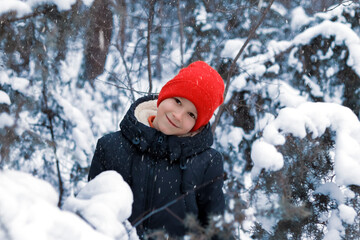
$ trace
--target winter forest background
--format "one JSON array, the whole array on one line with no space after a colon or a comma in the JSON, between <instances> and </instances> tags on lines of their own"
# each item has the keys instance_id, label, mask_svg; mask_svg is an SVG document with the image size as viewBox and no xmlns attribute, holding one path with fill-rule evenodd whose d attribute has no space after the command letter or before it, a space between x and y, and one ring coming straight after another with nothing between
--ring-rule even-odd
<instances>
[{"instance_id":1,"label":"winter forest background","mask_svg":"<svg viewBox=\"0 0 360 240\"><path fill-rule=\"evenodd\" d=\"M186 239L208 239L216 231L225 239L360 239L360 1L302 0L233 0L213 1L199 0L185 1L143 0L0 0L0 239L138 239L126 218L131 214L132 193L120 176L110 172L87 184L87 175L97 139L106 133L118 130L118 124L132 102L141 96L156 92L183 67L196 60L203 60L218 70L226 83L226 97L224 105L212 119L215 141L214 146L224 155L226 174L225 189L227 208L225 216L214 218L209 229L202 229L189 219L190 232ZM165 236L157 233L160 240Z\"/></svg>"}]
</instances>

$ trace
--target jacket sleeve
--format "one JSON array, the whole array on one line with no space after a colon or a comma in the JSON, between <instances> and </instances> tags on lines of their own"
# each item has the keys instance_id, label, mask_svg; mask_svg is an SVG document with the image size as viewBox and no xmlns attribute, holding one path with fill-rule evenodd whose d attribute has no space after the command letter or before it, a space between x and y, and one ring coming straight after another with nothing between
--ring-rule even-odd
<instances>
[{"instance_id":1,"label":"jacket sleeve","mask_svg":"<svg viewBox=\"0 0 360 240\"><path fill-rule=\"evenodd\" d=\"M97 175L106 170L106 168L104 164L104 149L101 142L101 139L99 139L97 143L95 151L90 168L88 177L88 181L89 181L96 177Z\"/></svg>"},{"instance_id":2,"label":"jacket sleeve","mask_svg":"<svg viewBox=\"0 0 360 240\"><path fill-rule=\"evenodd\" d=\"M222 189L223 185L223 178L224 174L223 163L223 159L222 155L218 152L214 151L215 153L212 157L211 161L206 170L204 176L203 186L197 190L197 201L199 213L198 217L202 225L206 226L208 223L208 218L212 215L223 214L225 206L224 194Z\"/></svg>"}]
</instances>

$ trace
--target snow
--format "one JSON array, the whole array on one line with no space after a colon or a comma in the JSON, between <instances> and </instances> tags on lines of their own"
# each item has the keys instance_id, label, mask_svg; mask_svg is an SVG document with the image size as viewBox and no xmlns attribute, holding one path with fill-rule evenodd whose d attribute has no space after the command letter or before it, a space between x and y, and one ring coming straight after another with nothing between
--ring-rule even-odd
<instances>
[{"instance_id":1,"label":"snow","mask_svg":"<svg viewBox=\"0 0 360 240\"><path fill-rule=\"evenodd\" d=\"M252 175L258 175L260 172L262 168L264 168L268 170L274 171L278 170L282 168L284 163L282 154L277 151L274 145L273 145L261 140L256 140L253 144L252 146L251 157L253 161L254 165L253 169L252 170Z\"/></svg>"},{"instance_id":2,"label":"snow","mask_svg":"<svg viewBox=\"0 0 360 240\"><path fill-rule=\"evenodd\" d=\"M0 91L0 104L5 104L10 105L11 103L11 102L10 98L7 93L1 90Z\"/></svg>"},{"instance_id":3,"label":"snow","mask_svg":"<svg viewBox=\"0 0 360 240\"><path fill-rule=\"evenodd\" d=\"M305 75L303 78L305 83L311 90L311 94L316 97L323 97L324 95L324 94L321 90L320 86L313 81L312 80L312 79ZM330 75L330 70L329 73Z\"/></svg>"},{"instance_id":4,"label":"snow","mask_svg":"<svg viewBox=\"0 0 360 240\"><path fill-rule=\"evenodd\" d=\"M340 235L339 231L336 230L336 229L332 229L326 233L323 239L324 240L340 240L342 239Z\"/></svg>"},{"instance_id":5,"label":"snow","mask_svg":"<svg viewBox=\"0 0 360 240\"><path fill-rule=\"evenodd\" d=\"M348 47L349 51L349 56L347 64L352 67L357 74L360 75L360 38L348 25L341 23L326 20L315 26L308 29L300 34L296 36L292 42L295 45L304 45L309 43L314 38L320 35L328 38L331 36L335 36L335 42L340 45L344 43Z\"/></svg>"},{"instance_id":6,"label":"snow","mask_svg":"<svg viewBox=\"0 0 360 240\"><path fill-rule=\"evenodd\" d=\"M244 76L242 75L240 75L236 77L231 81L231 84L230 89L233 90L239 90L243 88L247 85L247 82ZM230 98L230 94L227 94L227 96L225 100L226 101L228 101Z\"/></svg>"},{"instance_id":7,"label":"snow","mask_svg":"<svg viewBox=\"0 0 360 240\"><path fill-rule=\"evenodd\" d=\"M204 6L201 6L199 10L198 8L195 13L196 17L196 21L197 25L202 25L202 31L205 31L211 29L211 25L207 23L207 12Z\"/></svg>"},{"instance_id":8,"label":"snow","mask_svg":"<svg viewBox=\"0 0 360 240\"><path fill-rule=\"evenodd\" d=\"M267 72L270 73L278 74L280 70L280 66L277 64L272 65L271 67L267 68Z\"/></svg>"},{"instance_id":9,"label":"snow","mask_svg":"<svg viewBox=\"0 0 360 240\"><path fill-rule=\"evenodd\" d=\"M357 215L356 211L351 207L342 204L337 208L340 210L334 210L331 212L331 216L329 220L328 221L328 226L327 224L328 231L325 235L323 239L326 240L339 240L343 239L342 236L344 233L344 226L342 225L342 221L348 224L353 224L355 219Z\"/></svg>"},{"instance_id":10,"label":"snow","mask_svg":"<svg viewBox=\"0 0 360 240\"><path fill-rule=\"evenodd\" d=\"M290 134L303 139L307 133L311 133L313 138L321 136L325 131L327 127L336 132L336 136L335 157L334 155L336 177L335 182L326 183L318 187L314 193L319 193L327 195L332 199L335 199L339 205L338 210L333 210L329 222L327 232L324 239L341 239L343 228L341 221L352 224L356 215L355 210L351 207L345 205L345 195L340 188L340 186L355 185L360 185L360 124L359 120L356 116L349 108L333 103L318 103L306 102L295 108L287 107L280 110L278 116L266 126L263 133L263 137L255 141L252 146L251 157L255 165L251 171L253 179L257 177L263 168L269 171L275 171L280 169L284 165L282 154L277 151L276 146L284 144L286 135ZM351 194L346 194L351 197Z\"/></svg>"},{"instance_id":11,"label":"snow","mask_svg":"<svg viewBox=\"0 0 360 240\"><path fill-rule=\"evenodd\" d=\"M354 208L348 206L344 204L340 204L338 208L339 208L340 213L339 213L341 220L347 223L348 224L353 224L356 216L357 216L357 214Z\"/></svg>"},{"instance_id":12,"label":"snow","mask_svg":"<svg viewBox=\"0 0 360 240\"><path fill-rule=\"evenodd\" d=\"M93 150L88 142L95 142L95 140L89 123L82 112L75 106L70 102L59 94L55 94L54 97L63 108L65 115L62 117L71 121L77 125L73 129L73 134L76 145L76 149L75 149L78 153L79 158L78 161L81 166L84 167L88 166L88 159L86 155L81 152L84 151L87 155L91 155Z\"/></svg>"},{"instance_id":13,"label":"snow","mask_svg":"<svg viewBox=\"0 0 360 240\"><path fill-rule=\"evenodd\" d=\"M4 14L12 11L16 12L16 17L18 17L19 18L32 13L33 9L42 4L56 5L59 11L69 10L70 9L72 5L76 3L76 0L21 0L0 0L0 16ZM83 0L84 4L89 7L92 4L93 0Z\"/></svg>"},{"instance_id":14,"label":"snow","mask_svg":"<svg viewBox=\"0 0 360 240\"><path fill-rule=\"evenodd\" d=\"M218 138L218 142L222 145L223 148L228 148L229 146L230 145L235 148L239 145L242 140L243 136L244 136L244 132L242 128L235 127L227 124L226 129L222 129L222 132L226 131L226 134L220 134L220 129L216 129L217 134Z\"/></svg>"},{"instance_id":15,"label":"snow","mask_svg":"<svg viewBox=\"0 0 360 240\"><path fill-rule=\"evenodd\" d=\"M345 200L344 195L337 185L335 183L331 182L327 182L318 187L315 191L314 194L320 193L324 195L327 195L332 199L336 200L337 204L341 204L344 203Z\"/></svg>"},{"instance_id":16,"label":"snow","mask_svg":"<svg viewBox=\"0 0 360 240\"><path fill-rule=\"evenodd\" d=\"M288 11L281 3L275 2L271 5L271 10L273 10L278 13L282 16L286 16L286 15Z\"/></svg>"},{"instance_id":17,"label":"snow","mask_svg":"<svg viewBox=\"0 0 360 240\"><path fill-rule=\"evenodd\" d=\"M295 31L299 30L302 27L309 24L311 22L311 18L309 18L302 7L298 7L294 9L291 14L292 16L290 25L292 30Z\"/></svg>"},{"instance_id":18,"label":"snow","mask_svg":"<svg viewBox=\"0 0 360 240\"><path fill-rule=\"evenodd\" d=\"M112 172L105 172L86 185L76 198L72 197L68 199L66 204L68 211L62 211L57 207L58 195L54 188L47 182L36 178L26 173L8 170L0 171L0 217L1 221L0 230L0 239L25 240L30 240L34 239L43 240L79 240L83 239L104 240L113 240L120 235L115 235L122 232L121 238L116 239L135 240L139 238L126 220L131 211L132 194L128 185L123 181L121 176ZM104 233L100 232L106 228L115 230ZM100 223L93 221L94 216L99 218ZM105 183L103 188L98 187ZM92 227L87 222L93 223ZM90 207L85 210L84 206ZM82 218L78 217L82 213Z\"/></svg>"},{"instance_id":19,"label":"snow","mask_svg":"<svg viewBox=\"0 0 360 240\"><path fill-rule=\"evenodd\" d=\"M0 229L0 239L11 239L15 240L38 239L42 240L61 239L111 239L103 235L96 233L93 229L78 217L76 215L60 211L56 206L58 197L56 192L49 183L35 178L28 174L20 172L10 171L4 171L0 173L0 189L1 193L0 198L0 218L3 226Z\"/></svg>"},{"instance_id":20,"label":"snow","mask_svg":"<svg viewBox=\"0 0 360 240\"><path fill-rule=\"evenodd\" d=\"M90 7L92 4L94 0L82 0L83 3L88 7Z\"/></svg>"},{"instance_id":21,"label":"snow","mask_svg":"<svg viewBox=\"0 0 360 240\"><path fill-rule=\"evenodd\" d=\"M260 216L256 218L261 222L262 226L265 230L269 232L273 232L273 228L274 226L277 222L276 218L274 215L270 216L268 214L268 210L266 209L276 209L280 207L279 205L280 199L279 200L279 195L275 194L270 194L270 195L262 191L258 191L255 195L256 202L255 205L256 213L257 211L260 215Z\"/></svg>"},{"instance_id":22,"label":"snow","mask_svg":"<svg viewBox=\"0 0 360 240\"><path fill-rule=\"evenodd\" d=\"M0 11L0 15L2 15L9 12L14 12L18 13L16 15L17 17L21 17L25 15L30 14L32 11L30 6L26 3L22 1L18 0L11 0L13 1L5 0L0 0L0 4L1 6Z\"/></svg>"},{"instance_id":23,"label":"snow","mask_svg":"<svg viewBox=\"0 0 360 240\"><path fill-rule=\"evenodd\" d=\"M344 229L344 227L342 225L341 220L338 215L338 211L336 210L334 211L333 211L329 220L328 221L328 226L327 224L328 232L325 234L324 239L325 240L340 240L341 238L341 233Z\"/></svg>"},{"instance_id":24,"label":"snow","mask_svg":"<svg viewBox=\"0 0 360 240\"><path fill-rule=\"evenodd\" d=\"M244 44L246 40L247 39L240 39L233 39L227 40L222 51L221 56L225 58L229 58L234 59L236 56L238 52Z\"/></svg>"},{"instance_id":25,"label":"snow","mask_svg":"<svg viewBox=\"0 0 360 240\"><path fill-rule=\"evenodd\" d=\"M2 112L1 114L0 112L0 129L6 127L10 127L14 124L14 120L12 116L11 116L7 113L6 112Z\"/></svg>"},{"instance_id":26,"label":"snow","mask_svg":"<svg viewBox=\"0 0 360 240\"><path fill-rule=\"evenodd\" d=\"M13 89L18 91L22 93L25 93L29 85L29 80L24 78L17 77L13 77L15 78L12 78L11 84Z\"/></svg>"},{"instance_id":27,"label":"snow","mask_svg":"<svg viewBox=\"0 0 360 240\"><path fill-rule=\"evenodd\" d=\"M119 239L127 239L128 231L133 237L130 239L134 239L136 230L132 229L130 223L126 221L126 225L123 224L131 214L133 198L132 192L129 186L117 172L113 171L107 171L100 174L86 185L78 194L76 197L69 197L64 204L63 209L76 213L80 215L87 220L89 224L93 226L99 231L103 233Z\"/></svg>"},{"instance_id":28,"label":"snow","mask_svg":"<svg viewBox=\"0 0 360 240\"><path fill-rule=\"evenodd\" d=\"M342 13L345 11L346 6L345 5L347 4L337 4L337 3L332 6L328 8L328 11L315 13L314 17L318 19L325 20L330 20L336 17L337 18L344 19L344 17ZM349 14L353 16L354 14L354 12L353 12Z\"/></svg>"},{"instance_id":29,"label":"snow","mask_svg":"<svg viewBox=\"0 0 360 240\"><path fill-rule=\"evenodd\" d=\"M265 127L263 137L258 141L254 143L256 147L253 146L251 155L255 156L256 160L257 166L269 170L274 170L274 166L281 166L280 159L277 151L269 147L266 143L271 144L275 146L284 144L286 134L290 134L303 139L309 131L313 138L321 136L329 126L336 134L335 161L336 183L340 185L352 185L350 184L360 185L360 159L360 122L354 113L348 108L335 103L318 103L306 102L295 108L286 107L280 110L278 116ZM256 157L261 156L261 148L257 147L259 142L270 150L265 161L259 161Z\"/></svg>"},{"instance_id":30,"label":"snow","mask_svg":"<svg viewBox=\"0 0 360 240\"><path fill-rule=\"evenodd\" d=\"M3 84L9 84L9 78L7 73L5 72L7 71L0 71L0 83Z\"/></svg>"},{"instance_id":31,"label":"snow","mask_svg":"<svg viewBox=\"0 0 360 240\"><path fill-rule=\"evenodd\" d=\"M306 102L306 98L300 95L300 91L293 88L287 83L281 80L279 80L275 79L271 84L268 84L267 89L269 95L274 101L279 102L280 106L292 107L296 107L305 102Z\"/></svg>"}]
</instances>

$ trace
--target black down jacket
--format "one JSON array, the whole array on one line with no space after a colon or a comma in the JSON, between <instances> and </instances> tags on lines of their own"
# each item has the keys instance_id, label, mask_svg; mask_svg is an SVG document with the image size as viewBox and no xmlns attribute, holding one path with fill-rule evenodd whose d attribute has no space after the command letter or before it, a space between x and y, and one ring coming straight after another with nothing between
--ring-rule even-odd
<instances>
[{"instance_id":1,"label":"black down jacket","mask_svg":"<svg viewBox=\"0 0 360 240\"><path fill-rule=\"evenodd\" d=\"M169 136L139 122L134 115L135 107L142 102L156 99L156 95L138 99L130 108L120 124L120 131L109 134L99 139L92 162L89 174L89 180L93 179L100 173L107 170L116 170L130 186L133 192L134 198L132 214L129 219L132 224L136 224L140 236L144 231L162 229L172 235L184 235L186 231L182 221L187 213L195 214L202 224L206 224L209 215L222 213L224 208L224 198L222 190L223 182L223 160L221 154L210 147L214 141L209 124L199 133L192 137L185 137ZM164 210L160 211L143 221L143 217L150 212L174 201Z\"/></svg>"}]
</instances>

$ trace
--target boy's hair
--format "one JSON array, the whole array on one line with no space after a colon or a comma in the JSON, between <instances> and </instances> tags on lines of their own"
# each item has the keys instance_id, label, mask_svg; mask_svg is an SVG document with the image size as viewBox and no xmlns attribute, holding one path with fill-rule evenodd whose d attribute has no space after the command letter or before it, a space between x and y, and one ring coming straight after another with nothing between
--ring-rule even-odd
<instances>
[{"instance_id":1,"label":"boy's hair","mask_svg":"<svg viewBox=\"0 0 360 240\"><path fill-rule=\"evenodd\" d=\"M223 102L224 84L223 80L217 71L211 67L206 63L202 61L198 61L191 64L187 67L180 70L178 74L164 85L161 90L158 97L157 106L165 99L173 97L182 97L187 99L193 103L197 110L197 119L195 125L191 131L195 131L209 122L214 112Z\"/></svg>"}]
</instances>

